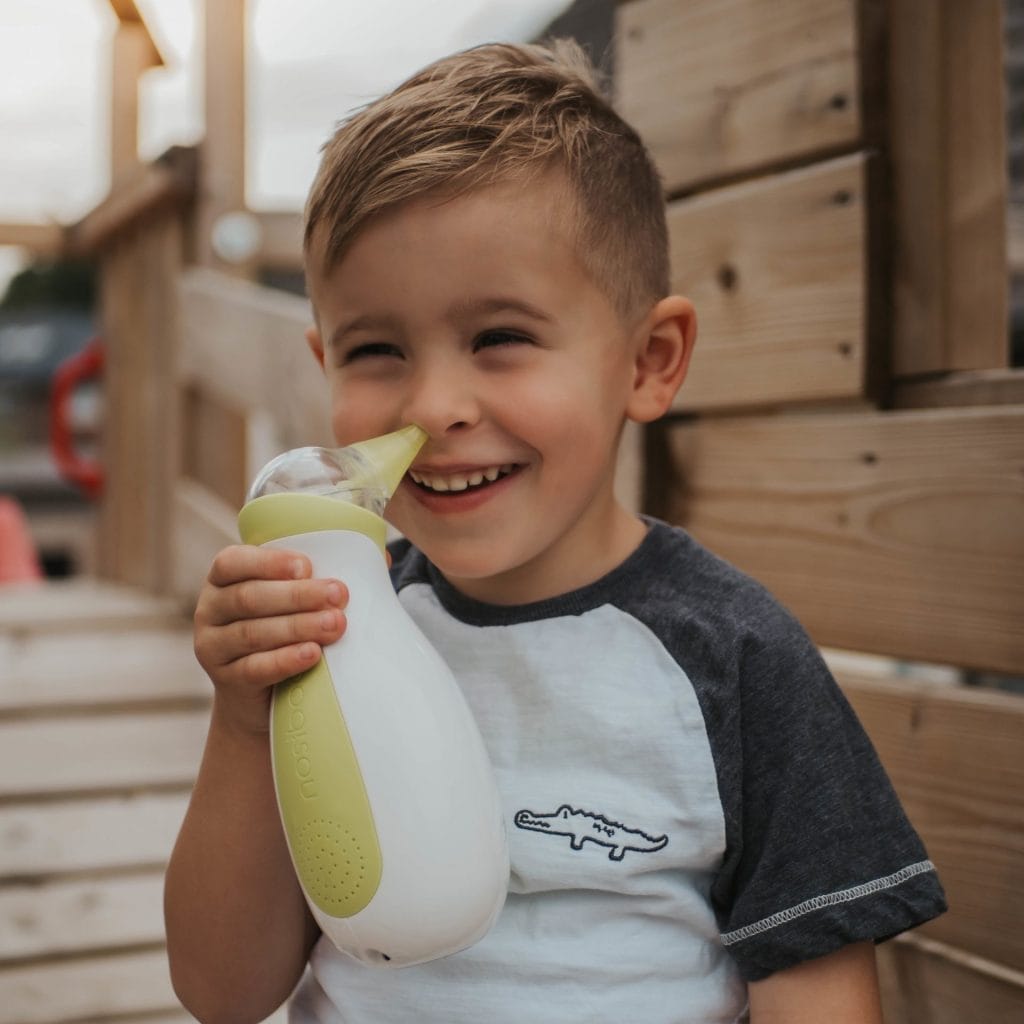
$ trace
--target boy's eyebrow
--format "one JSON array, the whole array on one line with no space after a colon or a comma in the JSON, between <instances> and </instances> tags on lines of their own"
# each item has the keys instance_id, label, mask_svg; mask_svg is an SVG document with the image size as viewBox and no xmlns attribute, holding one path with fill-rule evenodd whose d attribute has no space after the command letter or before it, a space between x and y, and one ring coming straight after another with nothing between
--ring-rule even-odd
<instances>
[{"instance_id":1,"label":"boy's eyebrow","mask_svg":"<svg viewBox=\"0 0 1024 1024\"><path fill-rule=\"evenodd\" d=\"M398 318L385 314L380 315L364 314L355 317L351 320L341 322L331 334L328 344L328 348L338 346L346 335L359 331L377 331L398 329Z\"/></svg>"},{"instance_id":2,"label":"boy's eyebrow","mask_svg":"<svg viewBox=\"0 0 1024 1024\"><path fill-rule=\"evenodd\" d=\"M467 299L454 304L448 309L448 319L455 321L485 314L507 312L518 312L537 321L549 322L553 319L549 314L525 301L515 297L495 296L476 299Z\"/></svg>"}]
</instances>

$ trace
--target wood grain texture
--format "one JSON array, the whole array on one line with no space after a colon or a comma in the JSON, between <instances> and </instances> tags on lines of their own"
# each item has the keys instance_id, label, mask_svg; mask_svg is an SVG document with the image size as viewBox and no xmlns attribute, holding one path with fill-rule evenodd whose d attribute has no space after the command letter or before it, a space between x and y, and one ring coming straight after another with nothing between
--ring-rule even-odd
<instances>
[{"instance_id":1,"label":"wood grain texture","mask_svg":"<svg viewBox=\"0 0 1024 1024\"><path fill-rule=\"evenodd\" d=\"M990 1024L1018 1024L1024 1017L1024 984L1008 972L982 970L952 950L952 959L937 943L905 941L902 938L878 947L877 955L886 1024L965 1024L971 1022Z\"/></svg>"},{"instance_id":2,"label":"wood grain texture","mask_svg":"<svg viewBox=\"0 0 1024 1024\"><path fill-rule=\"evenodd\" d=\"M0 880L24 879L71 873L91 872L162 865L168 858L187 805L187 792L162 794L125 795L33 804L0 805Z\"/></svg>"},{"instance_id":3,"label":"wood grain texture","mask_svg":"<svg viewBox=\"0 0 1024 1024\"><path fill-rule=\"evenodd\" d=\"M174 711L20 721L0 721L0 774L3 778L2 795L23 798L47 794L71 794L108 790L132 790L154 786L190 786L198 767L210 715L205 711Z\"/></svg>"},{"instance_id":4,"label":"wood grain texture","mask_svg":"<svg viewBox=\"0 0 1024 1024\"><path fill-rule=\"evenodd\" d=\"M689 528L697 538L760 580L799 616L819 643L849 649L1020 674L1024 665L1024 408L1008 406L990 410L943 410L884 414L779 416L681 423L667 427L672 466L663 472L669 493L654 510Z\"/></svg>"},{"instance_id":5,"label":"wood grain texture","mask_svg":"<svg viewBox=\"0 0 1024 1024\"><path fill-rule=\"evenodd\" d=\"M892 0L885 6L888 25L888 136L893 202L893 373L899 377L940 371L1002 368L1008 364L1007 330L1006 173L1002 23L1002 5L995 0Z\"/></svg>"},{"instance_id":6,"label":"wood grain texture","mask_svg":"<svg viewBox=\"0 0 1024 1024\"><path fill-rule=\"evenodd\" d=\"M0 714L74 708L93 708L173 701L194 702L212 697L212 686L195 659L191 631L183 621L178 629L124 628L70 630L48 635L34 634L12 637L0 634Z\"/></svg>"},{"instance_id":7,"label":"wood grain texture","mask_svg":"<svg viewBox=\"0 0 1024 1024\"><path fill-rule=\"evenodd\" d=\"M950 911L921 928L922 935L1006 966L1024 975L1024 938L1018 925L1024 917L1024 892L1020 884L1024 848L1024 697L992 691L840 675L840 683L870 736L910 818L921 835L946 890Z\"/></svg>"},{"instance_id":8,"label":"wood grain texture","mask_svg":"<svg viewBox=\"0 0 1024 1024\"><path fill-rule=\"evenodd\" d=\"M65 961L42 962L0 967L0 1024L53 1024L57 1022L90 1020L103 1021L121 1015L120 1020L144 1019L140 1015L163 1011L180 1011L180 1005L172 990L166 956L162 949L77 958Z\"/></svg>"},{"instance_id":9,"label":"wood grain texture","mask_svg":"<svg viewBox=\"0 0 1024 1024\"><path fill-rule=\"evenodd\" d=\"M670 193L714 179L856 143L860 137L860 101L857 62L857 4L851 0L701 0L640 0L620 7L617 13L615 78L618 110L639 132L655 158Z\"/></svg>"},{"instance_id":10,"label":"wood grain texture","mask_svg":"<svg viewBox=\"0 0 1024 1024\"><path fill-rule=\"evenodd\" d=\"M271 410L279 432L277 451L302 445L330 443L328 390L321 371L307 347L302 332L313 322L309 302L292 295L233 279L209 270L193 269L182 275L180 286L183 327L178 376L183 385L192 385L242 413Z\"/></svg>"},{"instance_id":11,"label":"wood grain texture","mask_svg":"<svg viewBox=\"0 0 1024 1024\"><path fill-rule=\"evenodd\" d=\"M0 889L0 961L5 961L163 943L164 933L162 904L163 872L158 870L137 875L69 881L60 880L34 884L7 885Z\"/></svg>"},{"instance_id":12,"label":"wood grain texture","mask_svg":"<svg viewBox=\"0 0 1024 1024\"><path fill-rule=\"evenodd\" d=\"M699 334L688 378L675 401L676 409L690 411L828 399L863 398L866 392L867 292L866 184L865 157L856 155L710 192L671 204L668 215L673 291L689 296L696 306Z\"/></svg>"},{"instance_id":13,"label":"wood grain texture","mask_svg":"<svg viewBox=\"0 0 1024 1024\"><path fill-rule=\"evenodd\" d=\"M0 636L55 633L65 630L91 630L162 627L183 624L180 606L174 599L155 596L135 588L101 580L81 577L58 581L49 581L45 584L6 585L0 589Z\"/></svg>"}]
</instances>

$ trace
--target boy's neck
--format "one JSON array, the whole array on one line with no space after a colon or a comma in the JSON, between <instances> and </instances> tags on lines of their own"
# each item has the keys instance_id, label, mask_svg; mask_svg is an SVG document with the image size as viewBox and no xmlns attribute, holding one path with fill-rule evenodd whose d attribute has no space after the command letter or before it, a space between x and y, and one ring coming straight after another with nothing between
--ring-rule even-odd
<instances>
[{"instance_id":1,"label":"boy's neck","mask_svg":"<svg viewBox=\"0 0 1024 1024\"><path fill-rule=\"evenodd\" d=\"M648 528L646 524L616 501L609 508L606 523L602 524L600 548L590 543L581 543L562 551L557 561L541 558L499 575L482 578L460 578L442 572L448 582L465 596L484 603L507 606L528 604L557 597L579 589L600 579L623 563L642 543Z\"/></svg>"}]
</instances>

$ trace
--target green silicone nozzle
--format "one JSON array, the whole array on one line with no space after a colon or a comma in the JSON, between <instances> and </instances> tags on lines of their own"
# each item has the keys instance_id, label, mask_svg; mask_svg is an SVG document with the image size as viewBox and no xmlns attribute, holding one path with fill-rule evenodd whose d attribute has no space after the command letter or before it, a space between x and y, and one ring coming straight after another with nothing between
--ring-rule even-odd
<instances>
[{"instance_id":1,"label":"green silicone nozzle","mask_svg":"<svg viewBox=\"0 0 1024 1024\"><path fill-rule=\"evenodd\" d=\"M388 499L392 496L415 457L427 439L427 433L414 424L394 432L351 445L347 450L359 453L373 469L367 476L372 478L364 481L356 477L349 480L354 486L363 483L379 487Z\"/></svg>"}]
</instances>

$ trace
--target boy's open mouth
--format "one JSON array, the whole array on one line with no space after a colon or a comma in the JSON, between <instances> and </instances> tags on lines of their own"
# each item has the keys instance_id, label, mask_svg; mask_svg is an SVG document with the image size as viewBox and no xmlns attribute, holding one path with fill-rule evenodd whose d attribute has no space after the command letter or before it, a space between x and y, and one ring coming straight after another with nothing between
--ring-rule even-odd
<instances>
[{"instance_id":1,"label":"boy's open mouth","mask_svg":"<svg viewBox=\"0 0 1024 1024\"><path fill-rule=\"evenodd\" d=\"M409 476L419 488L430 493L462 493L478 489L482 489L522 468L519 464L502 464L468 472L442 474L409 470Z\"/></svg>"}]
</instances>

